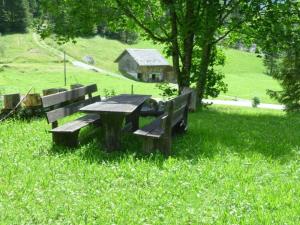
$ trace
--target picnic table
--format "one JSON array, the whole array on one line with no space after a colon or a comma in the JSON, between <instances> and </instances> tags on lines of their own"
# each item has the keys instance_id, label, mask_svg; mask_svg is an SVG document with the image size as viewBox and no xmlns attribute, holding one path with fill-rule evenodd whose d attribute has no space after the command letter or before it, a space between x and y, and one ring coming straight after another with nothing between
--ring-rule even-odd
<instances>
[{"instance_id":1,"label":"picnic table","mask_svg":"<svg viewBox=\"0 0 300 225\"><path fill-rule=\"evenodd\" d=\"M142 105L145 101L151 97L150 95L133 95L124 94L115 96L103 101L97 102L84 107L80 109L81 112L95 114L99 114L105 131L105 143L107 150L112 151L120 148L121 142L121 134L123 126L123 123L126 117L126 124L131 124L131 131L133 132L139 128L139 118Z\"/></svg>"}]
</instances>

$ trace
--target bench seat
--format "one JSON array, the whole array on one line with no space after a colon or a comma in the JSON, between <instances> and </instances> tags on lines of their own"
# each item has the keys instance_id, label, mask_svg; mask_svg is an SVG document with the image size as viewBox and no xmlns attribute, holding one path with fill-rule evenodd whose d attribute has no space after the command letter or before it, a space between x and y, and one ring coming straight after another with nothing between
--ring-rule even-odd
<instances>
[{"instance_id":1,"label":"bench seat","mask_svg":"<svg viewBox=\"0 0 300 225\"><path fill-rule=\"evenodd\" d=\"M162 120L162 116L161 116L155 120L149 124L148 124L134 132L135 135L148 137L160 139L159 138L163 135L164 131L161 125Z\"/></svg>"},{"instance_id":2,"label":"bench seat","mask_svg":"<svg viewBox=\"0 0 300 225\"><path fill-rule=\"evenodd\" d=\"M166 105L164 114L159 117L142 128L141 128L134 132L134 134L143 138L143 148L145 152L150 152L154 149L158 149L166 155L169 155L171 151L172 136L173 132L183 132L187 130L188 114L189 105L191 97L191 93L190 92L179 96L167 102Z\"/></svg>"},{"instance_id":3,"label":"bench seat","mask_svg":"<svg viewBox=\"0 0 300 225\"><path fill-rule=\"evenodd\" d=\"M90 114L81 117L73 121L67 123L63 125L53 129L48 132L53 133L72 133L77 131L84 127L85 127L90 124L96 123L100 121L100 116L96 114Z\"/></svg>"}]
</instances>

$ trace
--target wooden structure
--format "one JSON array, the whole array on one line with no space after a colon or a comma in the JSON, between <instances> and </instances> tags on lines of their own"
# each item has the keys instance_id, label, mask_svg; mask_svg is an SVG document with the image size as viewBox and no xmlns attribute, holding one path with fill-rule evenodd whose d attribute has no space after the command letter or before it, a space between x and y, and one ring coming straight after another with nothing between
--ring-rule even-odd
<instances>
[{"instance_id":1,"label":"wooden structure","mask_svg":"<svg viewBox=\"0 0 300 225\"><path fill-rule=\"evenodd\" d=\"M61 126L58 126L58 120L73 114L79 111L79 109L85 106L102 100L99 96L92 97L92 93L96 92L97 88L96 84L91 85L79 88L69 91L62 92L42 97L42 103L44 108L53 108L46 113L48 123L52 123L52 130L49 131L52 133L54 143L60 145L65 145L69 147L76 147L78 144L78 137L80 129L84 127L94 123L99 122L100 118L99 115L93 114L83 116L73 121L67 123ZM73 101L88 94L88 99L75 102Z\"/></svg>"},{"instance_id":2,"label":"wooden structure","mask_svg":"<svg viewBox=\"0 0 300 225\"><path fill-rule=\"evenodd\" d=\"M153 49L127 49L114 61L119 64L119 71L124 74L132 77L139 80L147 82L159 82L163 81L172 82L176 82L176 78L174 75L173 69L167 61L157 50Z\"/></svg>"},{"instance_id":3,"label":"wooden structure","mask_svg":"<svg viewBox=\"0 0 300 225\"><path fill-rule=\"evenodd\" d=\"M97 114L101 116L101 122L105 130L105 143L107 150L111 151L119 149L121 144L121 134L123 123L125 118L126 126L131 124L131 131L136 131L139 127L139 120L140 112L142 105L145 101L151 97L147 95L129 95L125 94L121 95L115 96L104 101L95 103L82 108L79 110L85 113Z\"/></svg>"},{"instance_id":4,"label":"wooden structure","mask_svg":"<svg viewBox=\"0 0 300 225\"><path fill-rule=\"evenodd\" d=\"M43 96L45 96L61 92L67 91L67 89L63 88L52 88L48 89L45 89L41 92L43 92Z\"/></svg>"},{"instance_id":5,"label":"wooden structure","mask_svg":"<svg viewBox=\"0 0 300 225\"><path fill-rule=\"evenodd\" d=\"M16 94L11 94L3 95L4 110L11 110L15 109L16 106L20 103L21 99L21 95L18 93Z\"/></svg>"},{"instance_id":6,"label":"wooden structure","mask_svg":"<svg viewBox=\"0 0 300 225\"><path fill-rule=\"evenodd\" d=\"M193 88L186 87L182 90L182 94L189 93L191 92L191 98L189 108L190 111L194 112L196 111L198 102L197 103L198 98L198 94L196 90Z\"/></svg>"},{"instance_id":7,"label":"wooden structure","mask_svg":"<svg viewBox=\"0 0 300 225\"><path fill-rule=\"evenodd\" d=\"M158 149L166 155L169 155L171 151L172 135L172 131L182 132L186 131L188 123L188 117L189 105L191 97L191 93L190 92L183 95L177 97L171 100L166 103L165 113L149 124L138 130L133 133L143 138L143 148L145 152L149 152L156 148Z\"/></svg>"},{"instance_id":8,"label":"wooden structure","mask_svg":"<svg viewBox=\"0 0 300 225\"><path fill-rule=\"evenodd\" d=\"M36 93L32 93L34 94L28 94L25 98L23 102L24 106L27 108L36 108L41 107L42 103L41 101L41 97L40 94Z\"/></svg>"}]
</instances>

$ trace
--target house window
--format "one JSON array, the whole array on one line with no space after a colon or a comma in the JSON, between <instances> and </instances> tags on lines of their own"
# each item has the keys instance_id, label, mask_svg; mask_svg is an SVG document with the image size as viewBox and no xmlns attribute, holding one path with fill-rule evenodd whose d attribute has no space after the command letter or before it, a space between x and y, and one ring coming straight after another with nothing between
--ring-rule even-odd
<instances>
[{"instance_id":1,"label":"house window","mask_svg":"<svg viewBox=\"0 0 300 225\"><path fill-rule=\"evenodd\" d=\"M142 80L142 73L138 73L137 76L138 79L141 80Z\"/></svg>"}]
</instances>

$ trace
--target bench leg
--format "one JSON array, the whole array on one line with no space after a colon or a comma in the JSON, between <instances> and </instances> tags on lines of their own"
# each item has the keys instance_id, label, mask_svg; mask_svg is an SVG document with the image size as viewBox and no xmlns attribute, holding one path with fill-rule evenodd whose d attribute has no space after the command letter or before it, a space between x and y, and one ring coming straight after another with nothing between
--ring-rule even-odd
<instances>
[{"instance_id":1,"label":"bench leg","mask_svg":"<svg viewBox=\"0 0 300 225\"><path fill-rule=\"evenodd\" d=\"M153 151L155 147L155 143L153 142L156 141L152 138L148 138L146 137L144 138L143 139L143 149L144 153L148 154L152 152Z\"/></svg>"},{"instance_id":2,"label":"bench leg","mask_svg":"<svg viewBox=\"0 0 300 225\"><path fill-rule=\"evenodd\" d=\"M169 156L171 153L171 138L166 138L164 137L160 139L156 139L150 138L145 137L144 139L143 137L143 149L144 153L148 154L152 152L153 152L154 149L157 149L161 151L165 156Z\"/></svg>"},{"instance_id":3,"label":"bench leg","mask_svg":"<svg viewBox=\"0 0 300 225\"><path fill-rule=\"evenodd\" d=\"M157 148L166 156L169 156L171 153L172 138L170 137L162 137L162 138L158 140L157 144Z\"/></svg>"},{"instance_id":4,"label":"bench leg","mask_svg":"<svg viewBox=\"0 0 300 225\"><path fill-rule=\"evenodd\" d=\"M78 141L79 131L75 131L77 132L69 133L52 133L53 141L56 145L61 145L73 148L78 146L79 142Z\"/></svg>"}]
</instances>

